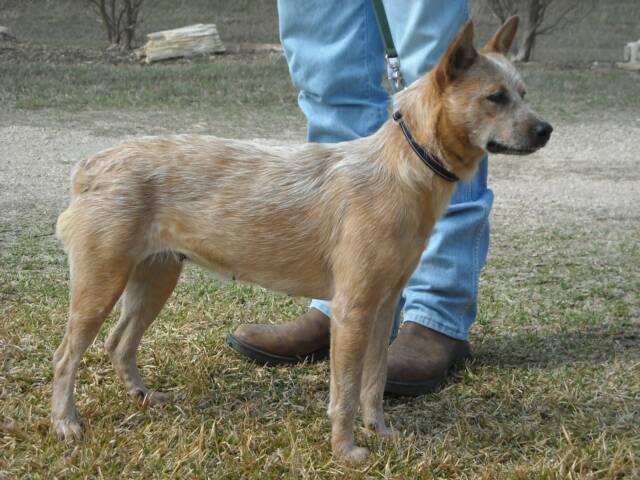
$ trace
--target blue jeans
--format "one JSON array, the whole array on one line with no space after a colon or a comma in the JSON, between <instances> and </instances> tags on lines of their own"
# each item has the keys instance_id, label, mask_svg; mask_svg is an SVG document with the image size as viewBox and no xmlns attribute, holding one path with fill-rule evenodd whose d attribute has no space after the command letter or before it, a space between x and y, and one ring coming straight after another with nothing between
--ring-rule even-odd
<instances>
[{"instance_id":1,"label":"blue jeans","mask_svg":"<svg viewBox=\"0 0 640 480\"><path fill-rule=\"evenodd\" d=\"M296 0L278 0L281 40L294 84L299 91L299 105L308 120L308 140L312 142L338 142L371 135L387 120L389 97L382 84L384 69L384 51L370 0L328 0L318 1ZM412 321L457 339L467 340L469 329L476 317L479 274L485 260L489 243L488 218L494 196L487 186L487 161L485 157L477 174L469 184L459 182L448 209L435 226L432 235L416 269L403 292L394 325L394 336L399 328L400 310L404 308L404 321ZM385 6L405 82L410 83L433 67L468 17L467 0L388 0ZM330 316L330 303L313 299L311 306Z\"/></svg>"}]
</instances>

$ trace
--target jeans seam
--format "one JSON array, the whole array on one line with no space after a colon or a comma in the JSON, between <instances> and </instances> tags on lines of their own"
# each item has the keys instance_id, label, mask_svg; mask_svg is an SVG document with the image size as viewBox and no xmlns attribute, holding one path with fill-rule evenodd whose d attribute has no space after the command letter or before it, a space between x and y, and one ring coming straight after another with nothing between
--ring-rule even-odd
<instances>
[{"instance_id":1,"label":"jeans seam","mask_svg":"<svg viewBox=\"0 0 640 480\"><path fill-rule=\"evenodd\" d=\"M374 77L369 55L367 53L367 45L370 45L369 30L372 12L371 8L367 8L366 1L368 0L364 0L362 4L364 20L364 42L362 50L364 57L364 61L368 79L367 80L367 92L368 98L372 103L376 102L373 92L375 87L373 84L373 79ZM387 118L387 108L383 109L378 109L379 123L384 122Z\"/></svg>"},{"instance_id":2,"label":"jeans seam","mask_svg":"<svg viewBox=\"0 0 640 480\"><path fill-rule=\"evenodd\" d=\"M367 72L368 81L366 82L367 86L367 95L370 101L374 100L373 99L372 88L371 79L370 81L371 73L371 69L369 61L369 57L367 54L368 36L368 13L364 2L367 0L363 0L361 3L361 7L363 16L363 42L361 50L364 58L365 67Z\"/></svg>"},{"instance_id":3,"label":"jeans seam","mask_svg":"<svg viewBox=\"0 0 640 480\"><path fill-rule=\"evenodd\" d=\"M479 224L474 233L473 267L473 279L472 294L473 302L468 305L467 312L469 312L477 303L477 299L479 291L479 272L480 268L479 255L481 239L484 228L485 230L486 224L487 211L483 204L482 209L482 214L485 219Z\"/></svg>"}]
</instances>

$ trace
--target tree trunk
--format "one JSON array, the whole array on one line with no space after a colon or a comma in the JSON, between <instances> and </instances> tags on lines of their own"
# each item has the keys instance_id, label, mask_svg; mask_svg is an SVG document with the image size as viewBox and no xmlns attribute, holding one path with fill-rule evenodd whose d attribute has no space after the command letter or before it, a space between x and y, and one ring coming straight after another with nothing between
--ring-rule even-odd
<instances>
[{"instance_id":1,"label":"tree trunk","mask_svg":"<svg viewBox=\"0 0 640 480\"><path fill-rule=\"evenodd\" d=\"M527 12L526 25L516 56L513 58L517 61L526 62L531 61L535 45L538 27L541 19L540 16L543 8L539 0L529 0Z\"/></svg>"},{"instance_id":2,"label":"tree trunk","mask_svg":"<svg viewBox=\"0 0 640 480\"><path fill-rule=\"evenodd\" d=\"M123 48L126 50L131 50L138 22L138 17L143 0L124 0L125 15L124 16L125 25L123 29L124 35L124 43Z\"/></svg>"},{"instance_id":3,"label":"tree trunk","mask_svg":"<svg viewBox=\"0 0 640 480\"><path fill-rule=\"evenodd\" d=\"M141 7L144 0L89 0L99 14L106 31L110 46L117 45L124 50L131 50L134 39Z\"/></svg>"},{"instance_id":4,"label":"tree trunk","mask_svg":"<svg viewBox=\"0 0 640 480\"><path fill-rule=\"evenodd\" d=\"M536 38L536 34L535 30L531 30L527 29L523 35L519 46L518 51L514 58L515 61L522 62L529 62L532 58L535 45Z\"/></svg>"}]
</instances>

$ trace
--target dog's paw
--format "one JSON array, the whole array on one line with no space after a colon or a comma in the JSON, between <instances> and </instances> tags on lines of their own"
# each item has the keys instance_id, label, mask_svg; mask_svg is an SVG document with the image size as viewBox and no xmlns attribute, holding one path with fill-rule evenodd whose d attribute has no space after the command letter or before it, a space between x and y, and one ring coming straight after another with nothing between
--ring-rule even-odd
<instances>
[{"instance_id":1,"label":"dog's paw","mask_svg":"<svg viewBox=\"0 0 640 480\"><path fill-rule=\"evenodd\" d=\"M368 435L377 435L385 439L394 439L398 437L399 433L395 430L391 428L386 426L384 420L368 419L363 419L364 427L364 433ZM382 418L381 414L378 418Z\"/></svg>"},{"instance_id":2,"label":"dog's paw","mask_svg":"<svg viewBox=\"0 0 640 480\"><path fill-rule=\"evenodd\" d=\"M365 461L369 454L369 450L366 448L356 446L352 441L347 442L333 443L333 453L336 458L349 464L358 464Z\"/></svg>"},{"instance_id":3,"label":"dog's paw","mask_svg":"<svg viewBox=\"0 0 640 480\"><path fill-rule=\"evenodd\" d=\"M129 395L135 399L144 407L150 407L162 405L171 402L172 398L171 394L165 392L155 391L144 391L140 389L136 389L129 392Z\"/></svg>"},{"instance_id":4,"label":"dog's paw","mask_svg":"<svg viewBox=\"0 0 640 480\"><path fill-rule=\"evenodd\" d=\"M354 465L363 463L367 459L369 455L369 451L367 448L354 446L344 450L338 455L340 459L349 464Z\"/></svg>"},{"instance_id":5,"label":"dog's paw","mask_svg":"<svg viewBox=\"0 0 640 480\"><path fill-rule=\"evenodd\" d=\"M392 428L388 427L384 425L371 425L366 427L365 428L366 432L370 434L374 434L384 439L389 440L397 439L400 435L398 431Z\"/></svg>"},{"instance_id":6,"label":"dog's paw","mask_svg":"<svg viewBox=\"0 0 640 480\"><path fill-rule=\"evenodd\" d=\"M52 427L59 440L71 442L82 438L82 427L79 421L77 413L72 416L60 419L52 418Z\"/></svg>"}]
</instances>

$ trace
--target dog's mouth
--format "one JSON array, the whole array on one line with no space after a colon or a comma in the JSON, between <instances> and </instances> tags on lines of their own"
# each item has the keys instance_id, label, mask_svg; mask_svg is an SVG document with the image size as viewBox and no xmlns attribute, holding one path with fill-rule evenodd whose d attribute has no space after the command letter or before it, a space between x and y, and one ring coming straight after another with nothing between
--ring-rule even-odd
<instances>
[{"instance_id":1,"label":"dog's mouth","mask_svg":"<svg viewBox=\"0 0 640 480\"><path fill-rule=\"evenodd\" d=\"M486 149L488 152L493 153L515 155L527 155L535 152L538 148L525 148L510 146L501 143L494 140L490 140L487 144Z\"/></svg>"}]
</instances>

